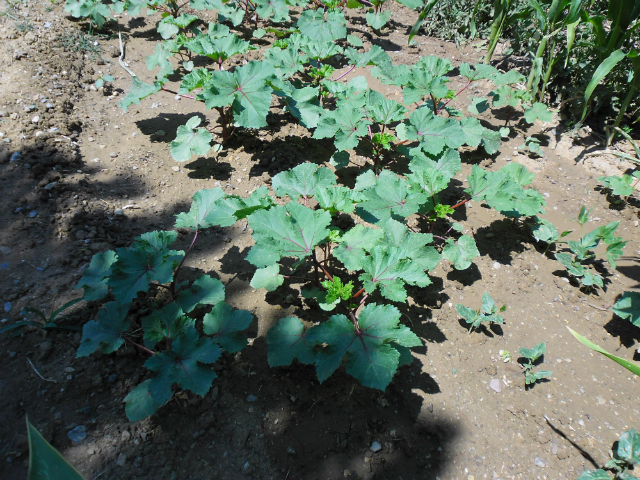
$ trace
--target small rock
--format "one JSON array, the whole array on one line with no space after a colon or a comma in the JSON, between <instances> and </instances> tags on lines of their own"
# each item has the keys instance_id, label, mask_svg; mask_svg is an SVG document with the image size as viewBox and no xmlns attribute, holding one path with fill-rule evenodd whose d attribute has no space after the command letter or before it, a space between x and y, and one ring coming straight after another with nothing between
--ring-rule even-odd
<instances>
[{"instance_id":1,"label":"small rock","mask_svg":"<svg viewBox=\"0 0 640 480\"><path fill-rule=\"evenodd\" d=\"M43 188L46 190L50 190L54 188L57 184L59 182L52 182L48 184Z\"/></svg>"},{"instance_id":2,"label":"small rock","mask_svg":"<svg viewBox=\"0 0 640 480\"><path fill-rule=\"evenodd\" d=\"M253 468L253 467L248 460L246 462L243 467L243 473L248 474L252 473L254 469Z\"/></svg>"},{"instance_id":3,"label":"small rock","mask_svg":"<svg viewBox=\"0 0 640 480\"><path fill-rule=\"evenodd\" d=\"M22 159L22 154L21 156L20 152L15 152L11 155L10 160L10 162L14 162L21 161Z\"/></svg>"},{"instance_id":4,"label":"small rock","mask_svg":"<svg viewBox=\"0 0 640 480\"><path fill-rule=\"evenodd\" d=\"M4 255L9 255L13 251L11 248L3 246L0 246L0 253Z\"/></svg>"},{"instance_id":5,"label":"small rock","mask_svg":"<svg viewBox=\"0 0 640 480\"><path fill-rule=\"evenodd\" d=\"M174 166L173 168L172 166L172 170L178 172L179 172L180 168L178 166Z\"/></svg>"},{"instance_id":6,"label":"small rock","mask_svg":"<svg viewBox=\"0 0 640 480\"><path fill-rule=\"evenodd\" d=\"M546 467L545 461L544 463L538 456L536 456L534 462L536 466L542 468Z\"/></svg>"},{"instance_id":7,"label":"small rock","mask_svg":"<svg viewBox=\"0 0 640 480\"><path fill-rule=\"evenodd\" d=\"M377 441L375 441L371 444L370 449L371 451L375 453L380 451L382 448L381 444Z\"/></svg>"},{"instance_id":8,"label":"small rock","mask_svg":"<svg viewBox=\"0 0 640 480\"><path fill-rule=\"evenodd\" d=\"M116 374L113 374L108 377L108 382L111 383L115 383L118 377Z\"/></svg>"},{"instance_id":9,"label":"small rock","mask_svg":"<svg viewBox=\"0 0 640 480\"><path fill-rule=\"evenodd\" d=\"M121 435L121 438L123 442L126 442L130 440L131 436L130 432L126 430L124 430Z\"/></svg>"},{"instance_id":10,"label":"small rock","mask_svg":"<svg viewBox=\"0 0 640 480\"><path fill-rule=\"evenodd\" d=\"M486 240L487 239L490 239L495 237L495 234L491 232L490 232L485 235Z\"/></svg>"},{"instance_id":11,"label":"small rock","mask_svg":"<svg viewBox=\"0 0 640 480\"><path fill-rule=\"evenodd\" d=\"M73 442L77 444L82 443L86 439L87 435L86 430L86 426L80 425L68 432L68 438Z\"/></svg>"},{"instance_id":12,"label":"small rock","mask_svg":"<svg viewBox=\"0 0 640 480\"><path fill-rule=\"evenodd\" d=\"M5 302L4 307L4 311L7 313L11 312L12 306L11 302Z\"/></svg>"},{"instance_id":13,"label":"small rock","mask_svg":"<svg viewBox=\"0 0 640 480\"><path fill-rule=\"evenodd\" d=\"M258 400L258 398L257 397L253 395L250 395L247 397L247 401L250 402L254 402Z\"/></svg>"},{"instance_id":14,"label":"small rock","mask_svg":"<svg viewBox=\"0 0 640 480\"><path fill-rule=\"evenodd\" d=\"M39 213L35 210L33 210L29 212L29 217L31 218L35 218L38 214Z\"/></svg>"},{"instance_id":15,"label":"small rock","mask_svg":"<svg viewBox=\"0 0 640 480\"><path fill-rule=\"evenodd\" d=\"M290 304L294 303L295 299L295 296L292 294L288 294L285 299L286 302Z\"/></svg>"},{"instance_id":16,"label":"small rock","mask_svg":"<svg viewBox=\"0 0 640 480\"><path fill-rule=\"evenodd\" d=\"M116 463L118 466L123 467L125 464L127 459L127 455L123 453L120 453L117 458Z\"/></svg>"},{"instance_id":17,"label":"small rock","mask_svg":"<svg viewBox=\"0 0 640 480\"><path fill-rule=\"evenodd\" d=\"M287 449L287 453L290 455L295 455L296 452L294 447L292 446L288 446Z\"/></svg>"},{"instance_id":18,"label":"small rock","mask_svg":"<svg viewBox=\"0 0 640 480\"><path fill-rule=\"evenodd\" d=\"M494 261L493 268L497 270L501 268L501 264L500 263L496 261L495 263Z\"/></svg>"},{"instance_id":19,"label":"small rock","mask_svg":"<svg viewBox=\"0 0 640 480\"><path fill-rule=\"evenodd\" d=\"M112 158L115 158L119 155L115 152L112 152L108 155Z\"/></svg>"},{"instance_id":20,"label":"small rock","mask_svg":"<svg viewBox=\"0 0 640 480\"><path fill-rule=\"evenodd\" d=\"M492 379L490 382L490 388L495 391L495 392L500 393L502 388L500 379Z\"/></svg>"},{"instance_id":21,"label":"small rock","mask_svg":"<svg viewBox=\"0 0 640 480\"><path fill-rule=\"evenodd\" d=\"M114 212L114 214L120 216L124 215L124 213L121 208L116 208Z\"/></svg>"},{"instance_id":22,"label":"small rock","mask_svg":"<svg viewBox=\"0 0 640 480\"><path fill-rule=\"evenodd\" d=\"M75 372L75 368L71 367L66 367L64 370L65 373L71 373Z\"/></svg>"},{"instance_id":23,"label":"small rock","mask_svg":"<svg viewBox=\"0 0 640 480\"><path fill-rule=\"evenodd\" d=\"M35 124L36 124L40 121L40 117L39 115L35 115L32 119L31 122Z\"/></svg>"}]
</instances>

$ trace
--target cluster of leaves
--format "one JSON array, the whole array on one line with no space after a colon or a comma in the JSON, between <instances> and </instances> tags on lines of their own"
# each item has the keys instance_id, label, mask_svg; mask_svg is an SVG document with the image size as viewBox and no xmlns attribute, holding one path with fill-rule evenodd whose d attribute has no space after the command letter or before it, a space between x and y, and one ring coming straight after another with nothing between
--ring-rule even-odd
<instances>
[{"instance_id":1,"label":"cluster of leaves","mask_svg":"<svg viewBox=\"0 0 640 480\"><path fill-rule=\"evenodd\" d=\"M622 256L624 247L628 242L614 235L620 222L613 222L595 229L576 240L562 241L558 239L568 236L572 231L566 231L559 235L555 226L548 221L536 217L532 232L536 240L544 242L550 245L554 243L566 244L568 251L555 253L555 258L566 268L569 275L579 280L582 286L592 288L596 286L603 288L604 284L603 278L594 267L594 262L597 256L594 250L598 247L601 241L607 246L604 255L610 265L615 269L617 265L616 261ZM582 228L588 222L591 210L587 211L583 205L576 220Z\"/></svg>"},{"instance_id":2,"label":"cluster of leaves","mask_svg":"<svg viewBox=\"0 0 640 480\"><path fill-rule=\"evenodd\" d=\"M126 341L150 355L145 365L154 375L134 388L125 399L127 417L132 421L147 417L169 401L175 385L204 397L217 375L211 367L220 357L223 350L230 353L238 352L248 343L243 332L251 323L253 316L245 310L234 310L224 302L225 288L219 280L205 274L192 281L178 281L178 275L188 254L192 251L201 229L213 226L233 224L248 213L271 204L263 187L246 199L225 196L220 189L197 192L190 211L177 216L176 228L194 230L193 241L186 253L169 248L178 237L177 231L161 231L149 232L137 238L130 247L95 254L76 288L84 288L84 301L100 301L111 298L98 313L97 318L84 324L82 340L76 355L81 358L97 352L109 354L118 350ZM131 313L135 303L137 312L135 320ZM215 203L224 197L224 208ZM210 208L213 204L218 205L215 211ZM210 311L202 316L204 310Z\"/></svg>"},{"instance_id":3,"label":"cluster of leaves","mask_svg":"<svg viewBox=\"0 0 640 480\"><path fill-rule=\"evenodd\" d=\"M585 471L575 480L631 480L638 477L627 471L640 463L640 433L634 428L623 433L617 442L617 447L613 451L612 458L606 463L602 469ZM607 470L613 473L613 477L611 477Z\"/></svg>"},{"instance_id":4,"label":"cluster of leaves","mask_svg":"<svg viewBox=\"0 0 640 480\"><path fill-rule=\"evenodd\" d=\"M482 298L482 306L480 310L474 310L461 304L456 304L456 308L458 312L469 326L469 334L474 329L480 329L483 323L503 324L504 322L503 317L497 314L506 310L506 304L499 308L489 294L485 292Z\"/></svg>"},{"instance_id":5,"label":"cluster of leaves","mask_svg":"<svg viewBox=\"0 0 640 480\"><path fill-rule=\"evenodd\" d=\"M525 384L530 385L534 384L538 381L549 377L552 375L552 371L541 370L535 371L534 368L538 361L546 352L546 343L543 342L530 349L526 348L519 348L518 352L524 360L521 363L524 369L525 377Z\"/></svg>"},{"instance_id":6,"label":"cluster of leaves","mask_svg":"<svg viewBox=\"0 0 640 480\"><path fill-rule=\"evenodd\" d=\"M301 279L311 285L300 293L307 299L314 299L323 311L344 311L309 329L302 320L295 318L281 319L268 334L270 366L289 365L295 359L302 363L315 364L319 380L323 381L335 371L346 356L347 371L367 386L385 390L399 366L411 359L409 348L420 344L418 338L399 323L400 313L394 306L376 303L364 305L371 296L378 301L406 302L408 286L425 287L432 283L428 273L443 259L450 261L456 269L466 269L479 254L473 237L456 233L451 239L409 229L406 223L416 216L424 218L430 230L439 219L436 210L438 193L445 189L455 174L460 171L460 158L455 150L445 150L434 158L418 151L409 165L411 173L404 178L385 169L377 176L372 169L358 175L354 189L337 185L336 176L330 169L307 163L276 175L272 181L273 190L280 200L262 198L262 203L249 202L255 210L249 213L246 206L237 206L238 199L221 194L207 204L207 216L227 226L246 215L255 243L245 258L257 268L251 282L252 287L274 291L289 278ZM529 173L510 165L498 172L487 172L477 166L468 178L470 199L486 203L514 216L524 215L521 210L537 212L544 203L529 204L520 182L529 177ZM372 226L364 226L359 222L352 228L344 231L332 224L335 217L344 213L355 215ZM461 231L461 226L445 218L448 230ZM487 312L495 313L487 303ZM316 273L310 277L304 276L311 271ZM194 197L194 208L200 201Z\"/></svg>"}]
</instances>

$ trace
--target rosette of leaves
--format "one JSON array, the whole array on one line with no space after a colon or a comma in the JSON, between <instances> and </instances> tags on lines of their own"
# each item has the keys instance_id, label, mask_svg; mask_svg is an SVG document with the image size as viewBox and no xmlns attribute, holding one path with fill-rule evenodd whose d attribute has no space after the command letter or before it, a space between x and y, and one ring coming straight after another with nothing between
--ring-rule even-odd
<instances>
[{"instance_id":1,"label":"rosette of leaves","mask_svg":"<svg viewBox=\"0 0 640 480\"><path fill-rule=\"evenodd\" d=\"M84 325L82 340L77 352L77 357L87 356L97 351L107 354L117 351L127 340L151 356L144 365L155 374L131 391L125 399L127 416L132 421L140 420L152 414L172 397L174 384L202 396L206 394L216 376L210 365L218 360L223 350L231 353L239 351L248 343L243 332L254 318L249 312L233 309L224 302L225 297L224 284L208 275L203 275L192 282L176 282L177 276L186 256L184 252L172 250L169 246L177 239L177 232L150 232L137 238L130 247L95 255L78 286L84 288L86 300L100 300L111 294L116 300L107 303L96 318ZM176 227L196 231L187 255L192 249L201 229L219 225L230 225L252 212L272 205L264 187L245 199L225 195L220 188L196 192L190 211L177 216ZM141 292L148 292L151 288L167 292L164 305L150 301L142 311L147 314L140 321L144 347L132 340L134 323L129 315L131 303ZM212 308L202 319L202 336L196 328L198 321L194 313L197 307Z\"/></svg>"},{"instance_id":2,"label":"rosette of leaves","mask_svg":"<svg viewBox=\"0 0 640 480\"><path fill-rule=\"evenodd\" d=\"M346 371L367 387L385 390L395 374L399 366L410 363L413 359L408 348L422 345L420 339L407 327L399 323L400 313L395 307L388 305L378 305L374 303L365 306L357 318L340 314L334 315L320 325L307 329L302 321L294 316L282 319L266 334L269 347L268 360L271 367L291 365L295 358L301 363L315 365L318 380L322 383L328 378L346 361Z\"/></svg>"},{"instance_id":3,"label":"rosette of leaves","mask_svg":"<svg viewBox=\"0 0 640 480\"><path fill-rule=\"evenodd\" d=\"M504 322L503 317L497 314L506 310L506 304L499 308L489 294L485 292L482 298L482 305L480 310L473 310L461 304L456 304L456 309L458 312L469 326L469 334L474 329L478 329L485 323L503 324Z\"/></svg>"},{"instance_id":4,"label":"rosette of leaves","mask_svg":"<svg viewBox=\"0 0 640 480\"><path fill-rule=\"evenodd\" d=\"M522 365L524 369L525 377L525 385L533 385L538 381L549 377L552 375L552 371L540 370L534 370L535 366L538 361L546 352L546 343L543 342L530 349L526 348L519 348L519 353L523 358Z\"/></svg>"},{"instance_id":5,"label":"rosette of leaves","mask_svg":"<svg viewBox=\"0 0 640 480\"><path fill-rule=\"evenodd\" d=\"M575 480L631 480L637 477L628 472L628 469L632 468L636 465L640 464L640 433L634 428L622 434L617 442L617 448L611 451L613 457L605 463L602 469L585 471ZM611 477L607 471L613 472L613 477Z\"/></svg>"}]
</instances>

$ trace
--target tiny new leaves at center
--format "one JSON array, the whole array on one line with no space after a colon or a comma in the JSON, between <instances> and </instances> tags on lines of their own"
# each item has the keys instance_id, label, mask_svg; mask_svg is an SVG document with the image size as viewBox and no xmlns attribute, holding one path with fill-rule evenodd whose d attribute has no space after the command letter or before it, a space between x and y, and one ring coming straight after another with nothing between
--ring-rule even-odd
<instances>
[{"instance_id":1,"label":"tiny new leaves at center","mask_svg":"<svg viewBox=\"0 0 640 480\"><path fill-rule=\"evenodd\" d=\"M213 381L217 376L214 370L202 364L214 364L221 356L221 347L208 338L200 338L194 327L185 327L182 334L172 343L170 350L159 353L145 361L145 367L157 373L152 379L149 388L150 393L158 403L163 404L171 397L172 392L171 388L175 383L203 397L210 388Z\"/></svg>"},{"instance_id":2,"label":"tiny new leaves at center","mask_svg":"<svg viewBox=\"0 0 640 480\"><path fill-rule=\"evenodd\" d=\"M353 282L350 281L344 285L338 276L334 276L332 281L327 280L322 282L321 285L327 289L326 303L330 304L339 299L341 299L345 301L350 299L353 288L354 287Z\"/></svg>"},{"instance_id":3,"label":"tiny new leaves at center","mask_svg":"<svg viewBox=\"0 0 640 480\"><path fill-rule=\"evenodd\" d=\"M318 353L315 364L318 378L321 383L329 377L341 365L343 357L347 356L347 372L356 378L365 386L385 390L396 372L400 355L398 351L389 344L393 342L408 348L422 345L420 339L406 327L399 324L400 312L394 306L369 304L361 311L356 327L345 315L334 315L327 321L313 328L309 333L312 341L328 345Z\"/></svg>"},{"instance_id":4,"label":"tiny new leaves at center","mask_svg":"<svg viewBox=\"0 0 640 480\"><path fill-rule=\"evenodd\" d=\"M542 342L531 349L525 348L519 348L519 353L531 363L532 363L539 359L546 351L546 343Z\"/></svg>"},{"instance_id":5,"label":"tiny new leaves at center","mask_svg":"<svg viewBox=\"0 0 640 480\"><path fill-rule=\"evenodd\" d=\"M249 312L245 310L235 310L224 302L220 302L213 308L211 312L205 315L203 321L203 329L204 333L213 337L213 341L221 346L226 351L230 353L234 353L243 349L247 344L247 338L243 331L248 328L253 319L253 315Z\"/></svg>"},{"instance_id":6,"label":"tiny new leaves at center","mask_svg":"<svg viewBox=\"0 0 640 480\"><path fill-rule=\"evenodd\" d=\"M205 155L210 151L213 138L212 134L202 127L196 128L201 123L201 119L197 116L193 116L187 121L186 125L182 125L178 127L177 134L175 140L171 142L170 148L170 152L174 160L181 162L189 160L194 155Z\"/></svg>"},{"instance_id":7,"label":"tiny new leaves at center","mask_svg":"<svg viewBox=\"0 0 640 480\"><path fill-rule=\"evenodd\" d=\"M279 320L277 324L270 329L267 335L268 349L268 362L271 367L284 366L289 366L297 358L300 363L309 365L314 363L316 359L316 353L314 348L317 342L309 339L309 330L305 330L304 325L301 320L296 317L287 317Z\"/></svg>"},{"instance_id":8,"label":"tiny new leaves at center","mask_svg":"<svg viewBox=\"0 0 640 480\"><path fill-rule=\"evenodd\" d=\"M290 170L275 175L272 180L272 186L277 196L283 196L287 195L293 200L297 200L301 195L306 201L309 196L314 195L314 190L318 187L328 187L336 184L336 176L330 169L322 167L320 169L316 164L310 163L303 163Z\"/></svg>"}]
</instances>

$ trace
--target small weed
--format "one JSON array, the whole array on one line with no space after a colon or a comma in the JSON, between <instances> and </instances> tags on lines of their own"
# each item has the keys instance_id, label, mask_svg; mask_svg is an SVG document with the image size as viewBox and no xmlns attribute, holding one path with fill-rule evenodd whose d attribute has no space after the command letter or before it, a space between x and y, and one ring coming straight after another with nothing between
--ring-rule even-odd
<instances>
[{"instance_id":1,"label":"small weed","mask_svg":"<svg viewBox=\"0 0 640 480\"><path fill-rule=\"evenodd\" d=\"M75 31L66 31L58 37L58 44L66 50L76 52L78 52L90 55L92 59L99 58L103 50L97 41L97 37L92 35L88 35L81 31Z\"/></svg>"},{"instance_id":2,"label":"small weed","mask_svg":"<svg viewBox=\"0 0 640 480\"><path fill-rule=\"evenodd\" d=\"M552 372L543 370L538 371L534 371L535 362L541 358L546 351L546 343L542 342L531 349L525 348L519 348L518 353L525 359L522 363L525 375L525 384L530 385L534 384L538 381L552 376Z\"/></svg>"}]
</instances>

